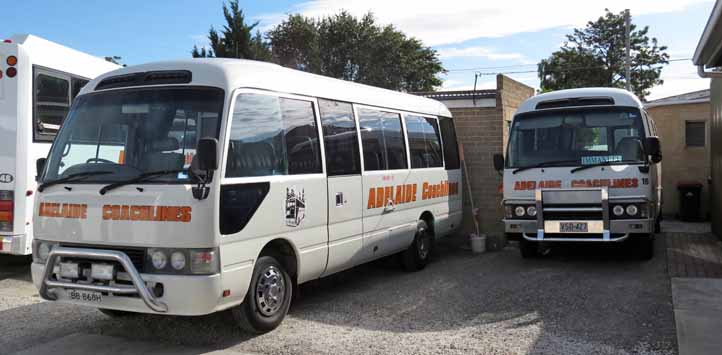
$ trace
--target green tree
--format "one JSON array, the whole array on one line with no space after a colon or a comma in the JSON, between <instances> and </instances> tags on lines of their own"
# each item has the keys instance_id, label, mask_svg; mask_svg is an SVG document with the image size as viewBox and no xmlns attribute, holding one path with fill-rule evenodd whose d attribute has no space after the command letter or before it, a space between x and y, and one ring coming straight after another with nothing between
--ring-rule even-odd
<instances>
[{"instance_id":1,"label":"green tree","mask_svg":"<svg viewBox=\"0 0 722 355\"><path fill-rule=\"evenodd\" d=\"M208 34L210 49L194 47L191 52L193 57L212 57L235 58L262 60L270 60L271 56L268 44L264 41L260 31L256 31L254 35L252 30L256 29L258 22L247 24L243 11L240 7L238 0L230 0L228 5L224 4L223 9L224 16L226 23L219 33L212 25Z\"/></svg>"},{"instance_id":2,"label":"green tree","mask_svg":"<svg viewBox=\"0 0 722 355\"><path fill-rule=\"evenodd\" d=\"M548 58L541 61L538 65L538 75L541 81L540 86L542 91L548 91L584 87L610 87L625 88L627 80L631 80L632 91L642 100L647 96L650 88L663 83L660 77L662 66L669 63L669 56L666 52L667 47L658 45L657 39L648 37L648 26L638 30L636 25L632 24L630 29L631 67L631 77L626 79L625 66L625 56L626 46L624 13L615 14L606 9L606 14L595 21L589 21L584 29L574 29L572 34L566 36L566 40L562 47Z\"/></svg>"},{"instance_id":3,"label":"green tree","mask_svg":"<svg viewBox=\"0 0 722 355\"><path fill-rule=\"evenodd\" d=\"M445 72L435 50L424 46L422 42L399 31L390 25L382 27L376 24L374 17L370 12L359 19L342 10L339 14L318 19L308 18L298 14L292 15L266 34L270 41L274 61L288 67L337 78L395 90L412 91L429 91L442 84L437 74Z\"/></svg>"}]
</instances>

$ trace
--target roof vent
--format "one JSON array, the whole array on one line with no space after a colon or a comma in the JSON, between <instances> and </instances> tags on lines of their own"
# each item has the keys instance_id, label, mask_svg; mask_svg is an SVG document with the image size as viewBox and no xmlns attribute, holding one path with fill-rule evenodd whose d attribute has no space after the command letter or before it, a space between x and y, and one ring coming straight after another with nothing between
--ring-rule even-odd
<instances>
[{"instance_id":1,"label":"roof vent","mask_svg":"<svg viewBox=\"0 0 722 355\"><path fill-rule=\"evenodd\" d=\"M537 104L536 107L537 110L544 109L549 109L570 107L587 106L606 106L615 104L613 98L609 97L578 97L576 98L567 98L563 99L542 101Z\"/></svg>"},{"instance_id":2,"label":"roof vent","mask_svg":"<svg viewBox=\"0 0 722 355\"><path fill-rule=\"evenodd\" d=\"M192 73L189 71L181 70L179 71L152 71L135 73L113 76L103 79L95 88L95 90L99 90L124 87L152 85L177 84L184 84L192 82Z\"/></svg>"}]
</instances>

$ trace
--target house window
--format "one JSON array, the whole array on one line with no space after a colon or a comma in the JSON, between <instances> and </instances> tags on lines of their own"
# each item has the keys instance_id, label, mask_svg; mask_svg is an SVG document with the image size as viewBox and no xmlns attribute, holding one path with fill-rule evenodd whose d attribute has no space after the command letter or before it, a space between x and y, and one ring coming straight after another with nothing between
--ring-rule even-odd
<instances>
[{"instance_id":1,"label":"house window","mask_svg":"<svg viewBox=\"0 0 722 355\"><path fill-rule=\"evenodd\" d=\"M685 139L687 147L705 147L705 122L685 122Z\"/></svg>"}]
</instances>

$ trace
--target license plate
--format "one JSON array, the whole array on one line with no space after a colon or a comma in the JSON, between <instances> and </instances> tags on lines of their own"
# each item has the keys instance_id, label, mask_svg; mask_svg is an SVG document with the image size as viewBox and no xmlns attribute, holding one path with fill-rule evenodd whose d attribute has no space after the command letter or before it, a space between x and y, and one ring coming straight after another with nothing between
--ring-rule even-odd
<instances>
[{"instance_id":1,"label":"license plate","mask_svg":"<svg viewBox=\"0 0 722 355\"><path fill-rule=\"evenodd\" d=\"M100 292L96 292L80 290L70 290L68 293L68 297L72 300L76 301L80 301L90 303L101 303L102 299L102 295Z\"/></svg>"},{"instance_id":2,"label":"license plate","mask_svg":"<svg viewBox=\"0 0 722 355\"><path fill-rule=\"evenodd\" d=\"M559 231L562 233L588 233L588 224L585 222L560 222L559 227Z\"/></svg>"}]
</instances>

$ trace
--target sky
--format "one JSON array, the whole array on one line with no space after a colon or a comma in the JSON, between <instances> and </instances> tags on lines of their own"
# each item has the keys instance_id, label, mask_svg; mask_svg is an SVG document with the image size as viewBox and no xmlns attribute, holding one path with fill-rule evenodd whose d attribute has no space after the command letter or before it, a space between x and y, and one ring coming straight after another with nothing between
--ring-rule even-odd
<instances>
[{"instance_id":1,"label":"sky","mask_svg":"<svg viewBox=\"0 0 722 355\"><path fill-rule=\"evenodd\" d=\"M714 0L610 0L600 1L578 0L506 0L502 1L420 0L365 0L241 1L241 5L250 21L259 21L260 30L268 30L293 12L315 17L334 14L343 9L360 16L369 11L373 12L381 24L391 24L437 50L448 73L441 77L444 82L441 90L462 90L474 88L475 73L480 73L477 89L491 89L495 87L495 73L503 73L537 89L539 82L535 71L537 63L562 46L566 34L603 14L606 7L615 13L629 7L635 24L650 27L650 36L658 38L660 44L668 46L668 53L673 60L662 72L663 85L652 88L649 100L709 88L709 79L700 79L690 60L714 4ZM123 63L130 65L161 60L188 58L193 45L207 45L206 35L211 24L217 28L223 25L222 0L125 0L117 2L68 0L60 1L23 0L9 2L3 6L3 17L0 27L0 40L16 33L30 33L97 56L121 56Z\"/></svg>"}]
</instances>

